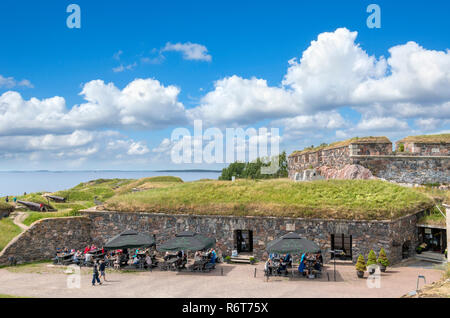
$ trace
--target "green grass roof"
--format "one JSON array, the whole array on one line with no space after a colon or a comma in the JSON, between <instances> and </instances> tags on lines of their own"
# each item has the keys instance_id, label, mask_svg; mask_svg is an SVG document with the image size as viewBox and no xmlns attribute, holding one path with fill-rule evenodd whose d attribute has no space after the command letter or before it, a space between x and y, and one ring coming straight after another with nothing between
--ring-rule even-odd
<instances>
[{"instance_id":1,"label":"green grass roof","mask_svg":"<svg viewBox=\"0 0 450 318\"><path fill-rule=\"evenodd\" d=\"M398 141L403 143L407 142L420 143L450 143L450 134L436 134L434 135L427 135L409 136Z\"/></svg>"},{"instance_id":2,"label":"green grass roof","mask_svg":"<svg viewBox=\"0 0 450 318\"><path fill-rule=\"evenodd\" d=\"M111 211L211 215L262 216L346 219L365 220L377 220L392 219L430 208L433 204L432 198L409 188L378 180L336 180L305 182L295 182L285 179L274 180L254 181L250 180L224 181L202 181L172 184L165 187L159 187L140 192L117 195L106 201L104 208Z\"/></svg>"},{"instance_id":3,"label":"green grass roof","mask_svg":"<svg viewBox=\"0 0 450 318\"><path fill-rule=\"evenodd\" d=\"M295 151L289 156L299 155L307 153L313 153L320 150L325 150L338 148L350 145L351 144L359 144L382 143L392 143L388 138L383 136L379 137L367 136L369 137L356 137L352 138L342 141L335 142L330 144L316 147L309 147L304 149L300 151Z\"/></svg>"}]
</instances>

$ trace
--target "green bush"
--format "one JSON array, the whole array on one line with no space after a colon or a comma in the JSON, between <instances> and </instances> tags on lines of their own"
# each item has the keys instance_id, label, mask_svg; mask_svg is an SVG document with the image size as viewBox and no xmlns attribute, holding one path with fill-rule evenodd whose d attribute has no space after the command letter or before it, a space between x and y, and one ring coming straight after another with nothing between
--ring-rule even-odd
<instances>
[{"instance_id":1,"label":"green bush","mask_svg":"<svg viewBox=\"0 0 450 318\"><path fill-rule=\"evenodd\" d=\"M288 169L287 156L284 150L279 156L275 156L268 158L258 158L254 161L245 163L243 162L237 162L231 163L228 167L223 169L220 177L219 175L219 180L232 180L233 175L237 179L241 178L252 179L263 179L282 178L286 178L288 175ZM270 166L272 163L276 163L277 160L279 164L279 170L273 174L261 174L261 168Z\"/></svg>"},{"instance_id":2,"label":"green bush","mask_svg":"<svg viewBox=\"0 0 450 318\"><path fill-rule=\"evenodd\" d=\"M361 271L362 272L366 271L366 264L364 258L362 254L360 254L357 261L356 266L355 266L357 271Z\"/></svg>"},{"instance_id":3,"label":"green bush","mask_svg":"<svg viewBox=\"0 0 450 318\"><path fill-rule=\"evenodd\" d=\"M398 151L400 152L404 152L404 145L405 144L401 143L400 142Z\"/></svg>"},{"instance_id":4,"label":"green bush","mask_svg":"<svg viewBox=\"0 0 450 318\"><path fill-rule=\"evenodd\" d=\"M372 250L371 249L368 255L367 266L374 265L378 264L377 263L377 258L375 252Z\"/></svg>"},{"instance_id":5,"label":"green bush","mask_svg":"<svg viewBox=\"0 0 450 318\"><path fill-rule=\"evenodd\" d=\"M381 266L385 266L385 267L389 266L389 261L386 254L385 250L382 248L381 248L377 261L377 263L381 265Z\"/></svg>"}]
</instances>

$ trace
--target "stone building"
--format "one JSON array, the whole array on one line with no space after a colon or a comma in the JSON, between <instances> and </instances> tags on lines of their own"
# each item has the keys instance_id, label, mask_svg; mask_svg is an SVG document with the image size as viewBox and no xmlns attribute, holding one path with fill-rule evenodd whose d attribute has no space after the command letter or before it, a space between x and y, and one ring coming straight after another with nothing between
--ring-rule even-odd
<instances>
[{"instance_id":1,"label":"stone building","mask_svg":"<svg viewBox=\"0 0 450 318\"><path fill-rule=\"evenodd\" d=\"M414 136L410 136L402 139L396 142L396 148L397 152L403 153L407 153L415 155L430 156L450 156L450 134L444 134L442 135L436 135Z\"/></svg>"},{"instance_id":2,"label":"stone building","mask_svg":"<svg viewBox=\"0 0 450 318\"><path fill-rule=\"evenodd\" d=\"M450 183L450 134L436 135L408 137L396 143L397 150L393 153L391 141L385 137L373 137L353 138L348 140L295 152L288 157L288 166L289 178L296 180L305 180L304 175L312 176L309 180L320 177L322 168L331 168L338 171L352 165L362 166L370 171L373 176L395 182L423 184L432 183Z\"/></svg>"},{"instance_id":3,"label":"stone building","mask_svg":"<svg viewBox=\"0 0 450 318\"><path fill-rule=\"evenodd\" d=\"M415 212L397 219L373 221L337 219L302 218L250 216L191 215L175 214L122 212L87 210L82 212L80 217L45 219L38 221L8 244L0 254L0 264L7 263L9 257L13 256L27 262L52 258L57 247L65 246L80 250L93 243L98 246L103 246L108 240L125 230L130 229L156 236L157 245L171 238L176 234L186 230L198 232L217 239L216 248L221 255L230 255L234 249L243 254L253 255L260 260L267 256L266 247L268 242L289 232L295 232L306 238L314 241L321 247L325 261L331 260L330 250L343 250L342 258L355 262L360 253L366 256L372 248L377 254L382 247L393 264L413 255L419 240L416 224L424 212Z\"/></svg>"}]
</instances>

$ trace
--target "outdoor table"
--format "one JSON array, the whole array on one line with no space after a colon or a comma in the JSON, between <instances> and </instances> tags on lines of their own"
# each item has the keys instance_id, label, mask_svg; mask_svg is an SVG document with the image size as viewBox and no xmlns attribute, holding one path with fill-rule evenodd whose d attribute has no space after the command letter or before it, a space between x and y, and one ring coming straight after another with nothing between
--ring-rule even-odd
<instances>
[{"instance_id":1,"label":"outdoor table","mask_svg":"<svg viewBox=\"0 0 450 318\"><path fill-rule=\"evenodd\" d=\"M58 255L58 259L59 263L63 264L69 262L73 261L72 260L72 256L73 257L75 253L71 253L67 254L62 254Z\"/></svg>"}]
</instances>

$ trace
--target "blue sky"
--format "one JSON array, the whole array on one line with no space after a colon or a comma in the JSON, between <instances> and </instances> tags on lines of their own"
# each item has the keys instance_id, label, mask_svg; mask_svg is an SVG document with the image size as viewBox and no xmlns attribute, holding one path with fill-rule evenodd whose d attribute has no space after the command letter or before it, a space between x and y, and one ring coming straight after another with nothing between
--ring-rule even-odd
<instances>
[{"instance_id":1,"label":"blue sky","mask_svg":"<svg viewBox=\"0 0 450 318\"><path fill-rule=\"evenodd\" d=\"M323 142L330 142L355 135L386 135L393 140L407 135L448 131L450 122L449 95L450 71L449 52L450 22L447 17L450 7L446 1L247 1L84 1L5 1L0 2L0 28L2 43L0 58L0 120L4 128L0 130L0 170L17 169L134 169L198 168L198 165L176 165L170 162L167 139L175 127L192 127L192 119L202 119L207 127L279 127L281 132L281 148L288 151ZM119 92L137 79L152 79L157 82L136 84L134 90L147 89L151 97L144 103L132 104L127 98L131 95L107 92L104 86L111 82ZM68 29L66 7L73 2L81 7L81 29ZM368 29L366 8L372 2L381 7L381 29ZM332 63L354 66L365 65L354 77ZM197 55L189 59L180 50L197 45ZM391 66L389 49L399 46L398 53ZM76 114L68 114L73 106L90 103ZM395 78L388 78L401 61L409 61L408 65L400 66ZM303 63L300 59L308 48L312 56ZM318 36L325 33L330 34L321 45ZM346 54L346 48L350 45L355 54ZM425 70L416 68L415 63L426 65ZM411 40L418 46L405 46ZM297 57L296 65L287 62ZM57 96L63 99L44 102ZM337 94L326 95L336 88ZM311 41L318 41L317 47L312 46ZM393 89L387 94L385 86ZM287 78L289 68L293 76Z\"/></svg>"}]
</instances>

